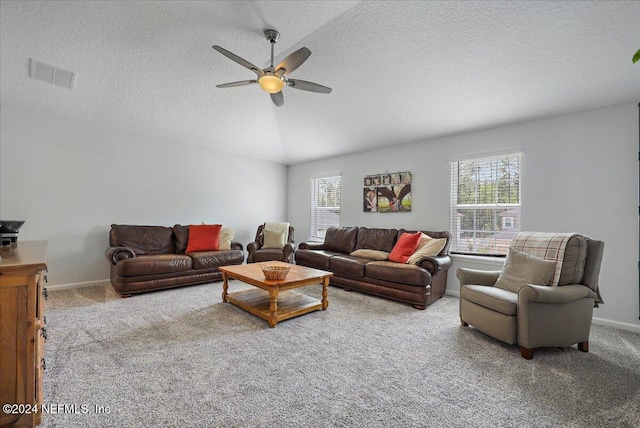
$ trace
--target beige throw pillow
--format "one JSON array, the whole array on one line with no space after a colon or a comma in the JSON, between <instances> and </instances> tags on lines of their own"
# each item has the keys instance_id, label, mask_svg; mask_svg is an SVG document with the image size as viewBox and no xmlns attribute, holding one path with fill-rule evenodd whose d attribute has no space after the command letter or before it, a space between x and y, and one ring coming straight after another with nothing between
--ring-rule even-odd
<instances>
[{"instance_id":1,"label":"beige throw pillow","mask_svg":"<svg viewBox=\"0 0 640 428\"><path fill-rule=\"evenodd\" d=\"M505 264L496 282L495 287L511 291L517 293L523 286L528 284L537 285L548 285L554 272L557 262L546 260L509 248Z\"/></svg>"},{"instance_id":2,"label":"beige throw pillow","mask_svg":"<svg viewBox=\"0 0 640 428\"><path fill-rule=\"evenodd\" d=\"M446 238L435 239L423 233L421 237L420 241L416 250L409 258L406 263L411 264L417 265L422 257L435 257L443 250L446 245Z\"/></svg>"},{"instance_id":3,"label":"beige throw pillow","mask_svg":"<svg viewBox=\"0 0 640 428\"><path fill-rule=\"evenodd\" d=\"M371 260L382 261L387 260L389 256L389 253L384 251L368 249L358 249L349 254L354 257L358 257L367 259Z\"/></svg>"},{"instance_id":4,"label":"beige throw pillow","mask_svg":"<svg viewBox=\"0 0 640 428\"><path fill-rule=\"evenodd\" d=\"M285 234L280 231L273 231L264 229L263 234L264 232L264 239L263 248L273 248L282 249L285 244Z\"/></svg>"},{"instance_id":5,"label":"beige throw pillow","mask_svg":"<svg viewBox=\"0 0 640 428\"><path fill-rule=\"evenodd\" d=\"M231 244L234 237L235 232L233 229L227 228L222 228L220 232L219 245L219 249L222 250L230 250L231 248Z\"/></svg>"}]
</instances>

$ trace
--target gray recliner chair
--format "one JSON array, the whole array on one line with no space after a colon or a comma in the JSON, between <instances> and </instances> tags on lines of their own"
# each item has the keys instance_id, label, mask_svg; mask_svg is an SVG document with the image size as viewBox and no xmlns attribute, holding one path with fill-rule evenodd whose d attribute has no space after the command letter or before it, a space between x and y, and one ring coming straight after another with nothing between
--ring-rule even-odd
<instances>
[{"instance_id":1,"label":"gray recliner chair","mask_svg":"<svg viewBox=\"0 0 640 428\"><path fill-rule=\"evenodd\" d=\"M581 237L584 240L567 246L560 276L565 279L556 286L526 284L516 292L494 287L501 271L483 271L461 268L457 270L457 276L460 282L460 318L463 326L472 326L486 334L509 344L518 344L523 358L532 359L535 348L546 347L567 347L577 343L580 351L587 352L593 309L598 303L602 303L598 289L598 281L604 246L604 242ZM586 251L586 255L580 251Z\"/></svg>"}]
</instances>

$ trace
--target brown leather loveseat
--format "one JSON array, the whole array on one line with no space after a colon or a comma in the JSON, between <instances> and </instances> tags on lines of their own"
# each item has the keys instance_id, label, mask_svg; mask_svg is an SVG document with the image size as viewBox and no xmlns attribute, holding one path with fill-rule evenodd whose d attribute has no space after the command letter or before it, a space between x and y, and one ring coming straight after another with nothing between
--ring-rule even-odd
<instances>
[{"instance_id":1,"label":"brown leather loveseat","mask_svg":"<svg viewBox=\"0 0 640 428\"><path fill-rule=\"evenodd\" d=\"M295 264L334 272L330 284L349 290L356 290L410 304L419 309L424 309L443 295L446 289L447 271L451 264L451 259L448 252L452 235L447 231L438 232L422 231L434 239L446 238L446 244L437 256L432 257L426 256L422 257L415 264L398 263L386 260L375 260L349 255L356 250L377 250L389 253L402 233L412 233L416 232L402 229L380 229L360 227L329 227L323 243L301 243L295 254Z\"/></svg>"},{"instance_id":2,"label":"brown leather loveseat","mask_svg":"<svg viewBox=\"0 0 640 428\"><path fill-rule=\"evenodd\" d=\"M196 252L185 254L189 235L189 226L174 225L174 227L121 225L112 224L109 239L110 247L104 252L111 265L110 281L116 292L123 296L144 292L187 285L191 285L221 280L223 275L217 268L221 266L242 264L244 259L243 245L233 241L228 250Z\"/></svg>"}]
</instances>

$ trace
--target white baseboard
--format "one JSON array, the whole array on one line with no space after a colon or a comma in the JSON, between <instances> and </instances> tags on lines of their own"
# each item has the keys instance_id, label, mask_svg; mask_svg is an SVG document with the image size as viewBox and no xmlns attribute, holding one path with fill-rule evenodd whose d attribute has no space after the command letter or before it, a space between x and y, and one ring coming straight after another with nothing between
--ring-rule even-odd
<instances>
[{"instance_id":1,"label":"white baseboard","mask_svg":"<svg viewBox=\"0 0 640 428\"><path fill-rule=\"evenodd\" d=\"M628 323L610 320L608 319L598 318L594 317L591 321L595 324L612 327L615 328L630 331L637 333L640 333L640 325L636 325Z\"/></svg>"},{"instance_id":2,"label":"white baseboard","mask_svg":"<svg viewBox=\"0 0 640 428\"><path fill-rule=\"evenodd\" d=\"M54 285L47 285L46 288L50 291L63 290L79 288L90 286L105 286L110 285L110 279L100 280L85 282L74 283Z\"/></svg>"},{"instance_id":3,"label":"white baseboard","mask_svg":"<svg viewBox=\"0 0 640 428\"><path fill-rule=\"evenodd\" d=\"M592 320L593 324L596 324L634 332L640 333L640 325L636 325L628 323L622 322L606 319L594 317ZM450 290L446 290L444 294L459 298L460 295L459 291Z\"/></svg>"}]
</instances>

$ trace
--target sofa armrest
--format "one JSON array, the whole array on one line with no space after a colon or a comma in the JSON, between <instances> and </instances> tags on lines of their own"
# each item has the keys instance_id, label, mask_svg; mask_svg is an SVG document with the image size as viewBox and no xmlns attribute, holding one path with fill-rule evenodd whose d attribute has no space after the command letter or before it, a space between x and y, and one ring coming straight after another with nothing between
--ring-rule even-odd
<instances>
[{"instance_id":1,"label":"sofa armrest","mask_svg":"<svg viewBox=\"0 0 640 428\"><path fill-rule=\"evenodd\" d=\"M568 303L585 298L595 298L595 293L589 287L579 284L557 286L556 287L533 285L526 285L521 288L518 294L518 304L537 303L562 304Z\"/></svg>"},{"instance_id":2,"label":"sofa armrest","mask_svg":"<svg viewBox=\"0 0 640 428\"><path fill-rule=\"evenodd\" d=\"M294 252L295 248L294 244L288 243L286 244L285 244L283 248L284 258L285 260L289 260L290 259L290 255Z\"/></svg>"},{"instance_id":3,"label":"sofa armrest","mask_svg":"<svg viewBox=\"0 0 640 428\"><path fill-rule=\"evenodd\" d=\"M247 244L247 252L250 254L252 254L261 247L259 243L254 241Z\"/></svg>"},{"instance_id":4,"label":"sofa armrest","mask_svg":"<svg viewBox=\"0 0 640 428\"><path fill-rule=\"evenodd\" d=\"M418 264L422 268L426 270L433 276L445 271L450 267L451 263L451 259L448 255L446 256L439 256L434 257L426 256L420 258Z\"/></svg>"},{"instance_id":5,"label":"sofa armrest","mask_svg":"<svg viewBox=\"0 0 640 428\"><path fill-rule=\"evenodd\" d=\"M300 243L298 248L301 249L320 250L324 249L324 243L317 243L304 242Z\"/></svg>"},{"instance_id":6,"label":"sofa armrest","mask_svg":"<svg viewBox=\"0 0 640 428\"><path fill-rule=\"evenodd\" d=\"M239 242L231 242L231 249L234 250L238 250L243 251L244 249L243 245Z\"/></svg>"},{"instance_id":7,"label":"sofa armrest","mask_svg":"<svg viewBox=\"0 0 640 428\"><path fill-rule=\"evenodd\" d=\"M487 271L464 268L458 268L456 274L461 286L468 284L479 285L493 286L496 282L499 276L501 271Z\"/></svg>"},{"instance_id":8,"label":"sofa armrest","mask_svg":"<svg viewBox=\"0 0 640 428\"><path fill-rule=\"evenodd\" d=\"M135 252L131 249L127 247L116 246L114 247L110 247L105 251L105 255L108 260L114 265L116 265L118 261L122 260L136 257Z\"/></svg>"}]
</instances>

